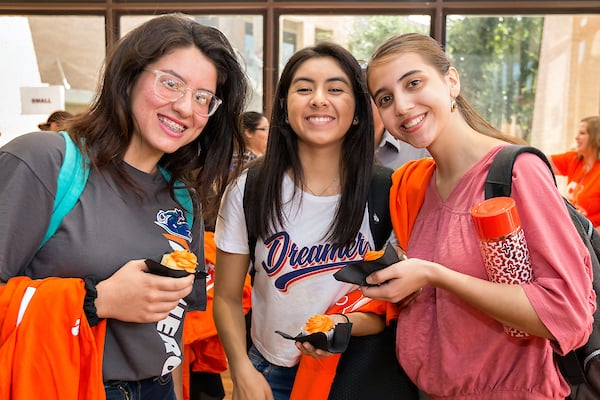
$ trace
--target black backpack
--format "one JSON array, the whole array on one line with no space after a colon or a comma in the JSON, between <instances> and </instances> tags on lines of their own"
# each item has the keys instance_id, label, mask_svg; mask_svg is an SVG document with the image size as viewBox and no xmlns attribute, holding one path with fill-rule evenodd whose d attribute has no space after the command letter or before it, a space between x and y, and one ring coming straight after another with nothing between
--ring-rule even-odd
<instances>
[{"instance_id":1,"label":"black backpack","mask_svg":"<svg viewBox=\"0 0 600 400\"><path fill-rule=\"evenodd\" d=\"M417 388L410 380L399 364L395 354L395 323L391 323L380 334L365 336L355 336L351 337L348 347L341 356L329 395L328 400L355 400L388 399L418 400L419 396ZM374 164L368 198L368 207L370 226L376 249L382 249L391 234L392 228L389 207L389 197L392 169ZM259 168L254 164L249 166L245 188L243 206L246 217L246 225L248 226L248 215L252 212L250 204L246 201L248 192L256 187ZM250 258L253 265L256 238L251 238L249 233Z\"/></svg>"},{"instance_id":2,"label":"black backpack","mask_svg":"<svg viewBox=\"0 0 600 400\"><path fill-rule=\"evenodd\" d=\"M561 372L570 385L572 390L570 399L577 400L595 400L600 399L600 307L598 303L594 316L593 329L587 343L582 347L572 351L564 356L554 354ZM543 153L535 147L515 145L509 145L504 148L495 156L487 176L485 184L485 198L511 195L512 177L513 164L517 156L524 152L533 153L542 159L552 172L551 164ZM597 304L600 299L599 295L600 291L600 234L595 230L593 225L586 217L579 213L571 203L564 198L571 219L585 245L588 249L592 263L593 275L593 288L597 295Z\"/></svg>"}]
</instances>

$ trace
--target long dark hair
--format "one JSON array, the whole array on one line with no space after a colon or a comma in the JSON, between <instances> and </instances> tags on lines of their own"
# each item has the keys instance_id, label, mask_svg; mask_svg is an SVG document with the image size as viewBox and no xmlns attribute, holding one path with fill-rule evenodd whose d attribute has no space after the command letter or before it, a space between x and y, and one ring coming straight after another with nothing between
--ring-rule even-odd
<instances>
[{"instance_id":1,"label":"long dark hair","mask_svg":"<svg viewBox=\"0 0 600 400\"><path fill-rule=\"evenodd\" d=\"M242 129L246 129L253 132L255 131L263 118L266 116L262 113L254 111L248 111L243 113L241 119Z\"/></svg>"},{"instance_id":2,"label":"long dark hair","mask_svg":"<svg viewBox=\"0 0 600 400\"><path fill-rule=\"evenodd\" d=\"M245 74L228 40L219 30L196 22L183 14L168 14L153 18L131 31L118 42L107 57L97 95L88 111L75 118L69 128L70 133L88 155L94 168L110 174L119 182L140 190L125 172L122 161L136 127L132 115L130 91L146 66L156 61L173 50L193 46L197 48L215 65L218 75L215 95L224 101L210 118L198 138L171 154L164 154L158 164L170 172L172 177L170 184L171 190L175 180L179 180L199 192L194 201L195 214L199 215L200 203L203 207L205 217L216 214L219 200L226 186L233 152L243 141L238 122L248 97L248 86Z\"/></svg>"},{"instance_id":3,"label":"long dark hair","mask_svg":"<svg viewBox=\"0 0 600 400\"><path fill-rule=\"evenodd\" d=\"M306 61L315 58L332 58L350 79L355 100L355 117L358 123L351 125L344 138L340 160L341 182L341 195L333 222L325 238L341 245L352 243L356 238L363 220L367 198L374 154L373 116L366 84L359 64L349 51L334 43L322 42L313 47L304 48L295 53L286 64L278 83L272 110L268 145L265 155L257 161L259 172L257 181L261 184L249 189L247 201L251 201L253 213L249 217L249 233L255 237L267 237L275 226L285 226L286 221L282 211L282 190L284 174L289 171L297 187L304 187L302 166L298 154L298 137L287 121L287 96L295 72ZM295 188L294 196L298 195Z\"/></svg>"}]
</instances>

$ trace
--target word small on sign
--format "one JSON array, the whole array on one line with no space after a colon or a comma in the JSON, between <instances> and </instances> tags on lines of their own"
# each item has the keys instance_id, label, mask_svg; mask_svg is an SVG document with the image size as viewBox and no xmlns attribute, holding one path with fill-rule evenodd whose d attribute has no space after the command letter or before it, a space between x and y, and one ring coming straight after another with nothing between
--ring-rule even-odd
<instances>
[{"instance_id":1,"label":"word small on sign","mask_svg":"<svg viewBox=\"0 0 600 400\"><path fill-rule=\"evenodd\" d=\"M41 86L37 87L20 87L21 101L21 114L49 114L57 110L65 108L65 91L64 86Z\"/></svg>"}]
</instances>

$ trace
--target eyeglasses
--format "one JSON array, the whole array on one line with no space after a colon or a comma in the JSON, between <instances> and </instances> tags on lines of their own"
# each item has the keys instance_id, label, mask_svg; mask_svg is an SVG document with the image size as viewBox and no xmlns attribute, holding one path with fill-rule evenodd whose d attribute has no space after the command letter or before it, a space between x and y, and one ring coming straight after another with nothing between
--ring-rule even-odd
<instances>
[{"instance_id":1,"label":"eyeglasses","mask_svg":"<svg viewBox=\"0 0 600 400\"><path fill-rule=\"evenodd\" d=\"M256 128L254 129L256 130L267 131L270 129L268 128L264 128L258 127Z\"/></svg>"},{"instance_id":2,"label":"eyeglasses","mask_svg":"<svg viewBox=\"0 0 600 400\"><path fill-rule=\"evenodd\" d=\"M185 95L188 90L192 91L193 97L194 113L199 116L208 117L212 116L223 101L206 89L191 89L180 79L168 73L158 70L144 69L155 74L154 91L157 96L162 99L171 102L175 102Z\"/></svg>"}]
</instances>

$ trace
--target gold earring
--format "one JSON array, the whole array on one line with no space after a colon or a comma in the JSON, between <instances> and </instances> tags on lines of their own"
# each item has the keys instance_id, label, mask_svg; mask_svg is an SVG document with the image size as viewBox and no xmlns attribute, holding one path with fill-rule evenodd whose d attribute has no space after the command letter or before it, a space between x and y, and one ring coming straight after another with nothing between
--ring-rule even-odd
<instances>
[{"instance_id":1,"label":"gold earring","mask_svg":"<svg viewBox=\"0 0 600 400\"><path fill-rule=\"evenodd\" d=\"M457 108L457 104L456 99L452 98L451 103L451 112L454 112L456 109Z\"/></svg>"}]
</instances>

